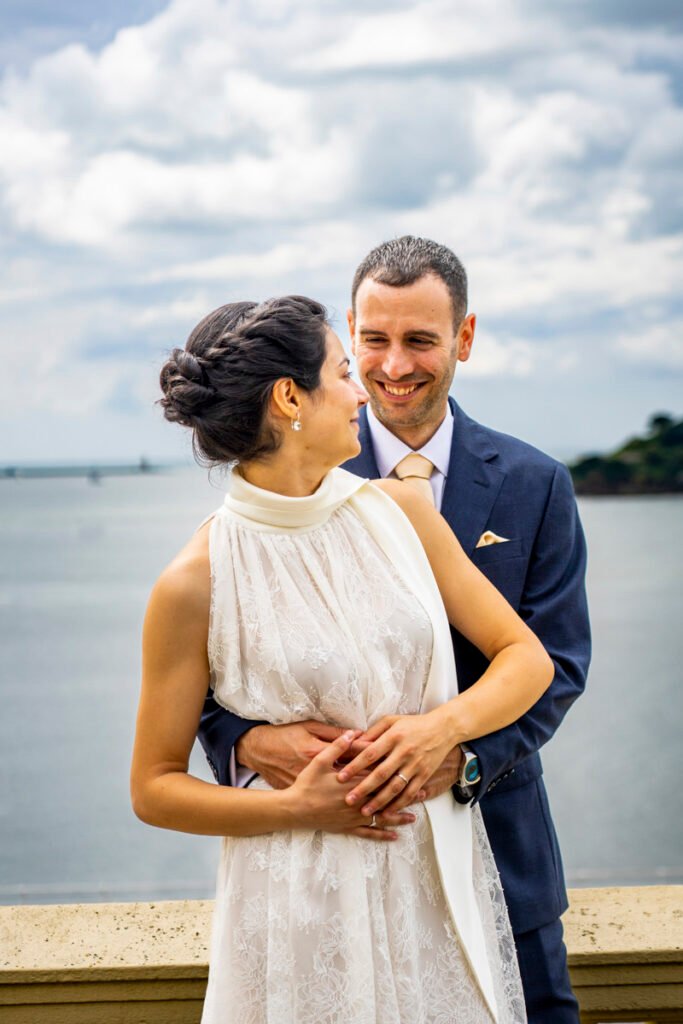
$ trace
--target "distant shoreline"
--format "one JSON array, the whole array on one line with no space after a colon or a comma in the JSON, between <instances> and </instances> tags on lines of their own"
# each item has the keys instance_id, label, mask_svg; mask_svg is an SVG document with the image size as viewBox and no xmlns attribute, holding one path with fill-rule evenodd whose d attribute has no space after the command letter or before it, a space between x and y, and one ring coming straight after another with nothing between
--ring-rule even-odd
<instances>
[{"instance_id":1,"label":"distant shoreline","mask_svg":"<svg viewBox=\"0 0 683 1024\"><path fill-rule=\"evenodd\" d=\"M52 465L16 465L0 467L0 480L51 479L80 478L96 482L104 477L111 476L143 475L161 472L175 467L172 466L154 465L142 458L138 463L122 464L108 464L96 463Z\"/></svg>"},{"instance_id":2,"label":"distant shoreline","mask_svg":"<svg viewBox=\"0 0 683 1024\"><path fill-rule=\"evenodd\" d=\"M613 452L590 454L566 463L571 474L576 495L582 497L608 497L671 496L683 494L683 420L677 420L668 413L656 413L650 417L645 434L632 437ZM181 464L152 464L143 456L136 462L109 464L97 462L74 464L13 465L0 467L0 480L61 479L70 478L83 479L95 485L108 476L134 476L169 472L181 468Z\"/></svg>"},{"instance_id":3,"label":"distant shoreline","mask_svg":"<svg viewBox=\"0 0 683 1024\"><path fill-rule=\"evenodd\" d=\"M642 490L629 492L623 491L603 491L605 492L584 490L575 486L575 493L578 498L585 499L602 499L607 498L636 499L640 498L657 499L683 498L683 489L658 491L650 490Z\"/></svg>"}]
</instances>

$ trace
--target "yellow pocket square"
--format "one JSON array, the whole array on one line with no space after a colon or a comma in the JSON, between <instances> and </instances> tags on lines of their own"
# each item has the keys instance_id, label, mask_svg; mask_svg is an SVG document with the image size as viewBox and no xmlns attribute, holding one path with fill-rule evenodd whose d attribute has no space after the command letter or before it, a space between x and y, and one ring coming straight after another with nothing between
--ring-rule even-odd
<instances>
[{"instance_id":1,"label":"yellow pocket square","mask_svg":"<svg viewBox=\"0 0 683 1024\"><path fill-rule=\"evenodd\" d=\"M481 536L476 544L476 548L487 546L499 543L505 543L509 541L509 538L505 538L497 535L488 529Z\"/></svg>"}]
</instances>

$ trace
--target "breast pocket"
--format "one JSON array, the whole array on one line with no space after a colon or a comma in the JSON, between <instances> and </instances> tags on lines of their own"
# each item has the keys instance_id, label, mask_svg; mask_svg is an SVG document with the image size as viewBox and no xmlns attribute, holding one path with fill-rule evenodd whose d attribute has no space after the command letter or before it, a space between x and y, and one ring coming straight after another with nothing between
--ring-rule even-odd
<instances>
[{"instance_id":1,"label":"breast pocket","mask_svg":"<svg viewBox=\"0 0 683 1024\"><path fill-rule=\"evenodd\" d=\"M488 565L494 562L501 562L509 559L521 557L523 555L521 538L518 538L477 548L472 552L472 560L476 566Z\"/></svg>"},{"instance_id":2,"label":"breast pocket","mask_svg":"<svg viewBox=\"0 0 683 1024\"><path fill-rule=\"evenodd\" d=\"M489 580L503 595L514 608L518 609L526 574L527 562L522 547L522 539L518 538L476 549L472 554L472 561Z\"/></svg>"}]
</instances>

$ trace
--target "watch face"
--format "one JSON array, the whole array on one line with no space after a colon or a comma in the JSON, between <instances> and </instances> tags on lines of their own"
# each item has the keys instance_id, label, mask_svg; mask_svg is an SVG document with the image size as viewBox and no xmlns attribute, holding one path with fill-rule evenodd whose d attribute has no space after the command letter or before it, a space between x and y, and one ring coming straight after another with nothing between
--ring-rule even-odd
<instances>
[{"instance_id":1,"label":"watch face","mask_svg":"<svg viewBox=\"0 0 683 1024\"><path fill-rule=\"evenodd\" d=\"M466 782L469 785L476 783L479 780L480 774L478 757L474 756L466 763L464 774Z\"/></svg>"}]
</instances>

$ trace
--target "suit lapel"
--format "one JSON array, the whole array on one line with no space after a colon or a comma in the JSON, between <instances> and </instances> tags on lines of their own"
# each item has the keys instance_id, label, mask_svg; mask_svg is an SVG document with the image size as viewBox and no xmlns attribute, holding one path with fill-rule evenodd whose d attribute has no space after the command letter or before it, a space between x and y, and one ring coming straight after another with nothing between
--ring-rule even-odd
<instances>
[{"instance_id":1,"label":"suit lapel","mask_svg":"<svg viewBox=\"0 0 683 1024\"><path fill-rule=\"evenodd\" d=\"M506 475L495 463L498 453L489 435L463 412L454 401L449 399L454 415L453 438L448 472L442 502L442 514L456 534L466 554L471 555L479 538L486 528L490 514Z\"/></svg>"},{"instance_id":2,"label":"suit lapel","mask_svg":"<svg viewBox=\"0 0 683 1024\"><path fill-rule=\"evenodd\" d=\"M466 554L471 555L479 538L486 528L490 514L506 474L495 463L498 453L488 433L466 415L453 400L449 399L454 416L453 438L448 473L443 495L441 513L455 532ZM361 444L361 453L344 464L343 468L363 478L378 479L380 474L375 457L365 407L360 412L359 440Z\"/></svg>"},{"instance_id":3,"label":"suit lapel","mask_svg":"<svg viewBox=\"0 0 683 1024\"><path fill-rule=\"evenodd\" d=\"M361 408L359 416L360 421L359 428L359 439L361 446L361 452L357 456L343 464L343 468L361 477L372 479L379 479L380 473L376 461L368 422L366 408Z\"/></svg>"}]
</instances>

